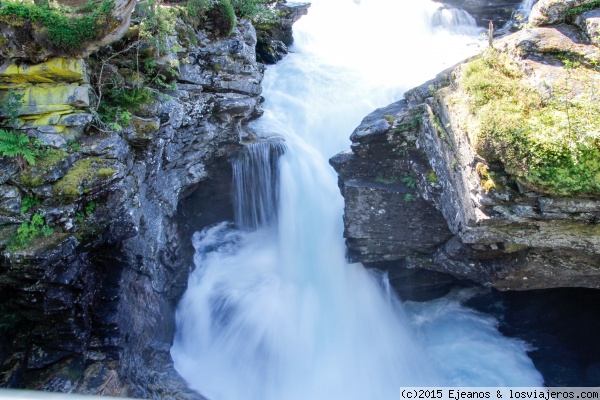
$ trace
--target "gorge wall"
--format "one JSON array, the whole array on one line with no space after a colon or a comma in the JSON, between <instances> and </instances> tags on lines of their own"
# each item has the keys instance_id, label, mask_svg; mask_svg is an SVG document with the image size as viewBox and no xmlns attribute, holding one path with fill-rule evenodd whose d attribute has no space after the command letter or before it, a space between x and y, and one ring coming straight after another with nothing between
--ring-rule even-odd
<instances>
[{"instance_id":1,"label":"gorge wall","mask_svg":"<svg viewBox=\"0 0 600 400\"><path fill-rule=\"evenodd\" d=\"M169 351L174 336L174 310L186 286L193 253L190 239L192 232L214 222L232 218L229 154L238 150L242 140L251 140L245 124L261 115L261 83L265 66L256 60L257 32L248 20L234 21L217 4L202 21L195 20L189 8L175 15L175 5L163 5L154 10L128 1L94 17L109 26L75 50L34 39L45 30L5 19L8 7L2 4L0 25L9 40L1 42L3 62L0 72L0 97L5 129L26 137L25 148L35 152L35 160L28 163L19 158L3 157L0 168L0 293L0 387L21 388L147 398L203 398L189 389L174 370ZM261 25L262 62L274 62L284 56L291 41L291 25L307 11L309 3L277 4L277 19ZM153 25L150 39L144 36L147 20L171 24L166 32Z\"/></svg>"},{"instance_id":2,"label":"gorge wall","mask_svg":"<svg viewBox=\"0 0 600 400\"><path fill-rule=\"evenodd\" d=\"M531 16L532 26L494 42L495 47L442 73L435 79L406 93L403 100L377 110L365 118L352 134L352 148L331 158L330 162L339 173L339 185L345 200L345 233L350 259L367 263L394 261L393 265L422 268L447 273L501 289L533 289L557 287L600 287L600 218L598 148L598 122L592 109L597 105L598 61L600 54L596 45L597 3L591 1L567 2L544 0L535 5ZM548 150L547 143L577 150L568 156L570 150ZM527 140L520 137L521 132L527 132Z\"/></svg>"}]
</instances>

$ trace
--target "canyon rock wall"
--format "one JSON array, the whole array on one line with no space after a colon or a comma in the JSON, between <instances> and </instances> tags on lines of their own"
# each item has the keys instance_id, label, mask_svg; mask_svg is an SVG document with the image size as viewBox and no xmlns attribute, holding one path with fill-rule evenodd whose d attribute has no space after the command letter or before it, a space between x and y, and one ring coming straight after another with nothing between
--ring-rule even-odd
<instances>
[{"instance_id":1,"label":"canyon rock wall","mask_svg":"<svg viewBox=\"0 0 600 400\"><path fill-rule=\"evenodd\" d=\"M174 310L186 287L193 254L190 234L208 224L233 217L229 194L230 170L228 156L239 149L242 141L250 138L245 124L261 115L261 83L265 66L256 60L257 33L252 23L241 19L226 36L209 22L205 28L178 19L171 34L153 47L139 40L141 10L127 10L115 19L128 25L124 32L114 24L110 39L98 38L74 55L50 54L53 48L36 48L29 53L5 53L0 71L0 98L5 128L26 136L37 153L35 163L18 163L16 158L4 157L0 168L0 335L0 387L7 387L149 398L203 398L188 389L174 369L169 352L174 333ZM113 101L146 92L146 84L150 94L130 112L116 106L110 121L101 118L103 96L113 96ZM291 33L291 24L307 11L308 3L294 5L276 27ZM34 233L27 237L24 226ZM3 29L15 28L4 22Z\"/></svg>"},{"instance_id":2,"label":"canyon rock wall","mask_svg":"<svg viewBox=\"0 0 600 400\"><path fill-rule=\"evenodd\" d=\"M568 23L525 29L495 42L493 48L442 73L437 78L406 93L404 99L368 115L351 135L352 148L329 160L339 174L339 185L345 200L345 235L351 260L369 263L398 260L405 266L423 268L447 273L501 289L534 289L558 287L600 287L600 204L598 192L598 158L572 164L584 177L581 182L558 175L544 184L557 186L551 189L530 177L531 165L544 165L555 173L557 168L541 159L534 144L517 151L508 139L495 139L505 122L508 132L524 120L526 127L541 125L548 115L563 115L566 122L563 132L572 132L575 111L595 107L599 74L596 63L600 54L587 27L594 26L597 11L573 8L571 15L561 18ZM589 136L597 132L598 123L591 114L582 114L582 138L591 154L597 153L598 141ZM540 102L531 108L531 114L521 115L517 101L506 93L512 90L516 93L534 93ZM490 84L481 76L502 69L509 86ZM540 1L532 12L533 17L547 8L549 1ZM489 103L495 97L511 100L506 103ZM473 132L490 132L488 136L478 137ZM484 108L487 104L496 105L486 114ZM522 92L512 84L529 88ZM531 133L543 139L543 131ZM478 63L488 66L477 71ZM585 191L577 184L590 185ZM559 124L554 119L550 126Z\"/></svg>"}]
</instances>

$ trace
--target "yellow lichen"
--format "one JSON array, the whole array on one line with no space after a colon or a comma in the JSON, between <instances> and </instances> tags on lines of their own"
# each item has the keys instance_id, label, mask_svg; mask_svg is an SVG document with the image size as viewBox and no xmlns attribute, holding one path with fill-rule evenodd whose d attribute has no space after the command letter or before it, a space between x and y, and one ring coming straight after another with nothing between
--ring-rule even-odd
<instances>
[{"instance_id":1,"label":"yellow lichen","mask_svg":"<svg viewBox=\"0 0 600 400\"><path fill-rule=\"evenodd\" d=\"M42 63L31 65L24 64L18 65L14 63L4 65L0 67L0 82L9 83L44 83L67 82L85 82L87 78L86 66L82 59L56 57Z\"/></svg>"}]
</instances>

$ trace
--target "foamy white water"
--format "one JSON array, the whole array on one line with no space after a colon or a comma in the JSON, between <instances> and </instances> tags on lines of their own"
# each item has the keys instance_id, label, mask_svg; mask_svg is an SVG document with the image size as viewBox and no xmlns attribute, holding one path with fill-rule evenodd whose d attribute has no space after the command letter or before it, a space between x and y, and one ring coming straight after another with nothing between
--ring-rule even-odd
<instances>
[{"instance_id":1,"label":"foamy white water","mask_svg":"<svg viewBox=\"0 0 600 400\"><path fill-rule=\"evenodd\" d=\"M533 7L533 5L538 1L536 0L523 0L521 4L519 6L517 11L524 13L527 15L529 14Z\"/></svg>"},{"instance_id":2,"label":"foamy white water","mask_svg":"<svg viewBox=\"0 0 600 400\"><path fill-rule=\"evenodd\" d=\"M269 209L271 201L256 200L268 211L249 212L256 216L277 211L277 220L257 218L259 229L244 232L225 222L194 235L196 269L190 276L188 288L178 308L176 340L171 351L176 367L191 387L213 400L288 400L305 399L330 400L397 399L400 385L537 386L543 381L526 354L527 344L499 335L495 320L461 306L460 299L450 297L427 303L401 304L385 287L380 278L366 271L362 265L345 263L342 220L343 200L338 192L336 176L326 159L349 146L348 136L364 116L374 109L399 99L404 91L429 79L474 52L479 29L439 18L439 5L425 0L326 0L314 2L308 14L295 25L295 52L268 70L264 81L265 115L252 128L263 136L284 136L286 151L279 159L278 210ZM271 194L246 196L246 200L274 198ZM253 185L254 190L270 190L264 185ZM256 162L259 170L270 163Z\"/></svg>"}]
</instances>

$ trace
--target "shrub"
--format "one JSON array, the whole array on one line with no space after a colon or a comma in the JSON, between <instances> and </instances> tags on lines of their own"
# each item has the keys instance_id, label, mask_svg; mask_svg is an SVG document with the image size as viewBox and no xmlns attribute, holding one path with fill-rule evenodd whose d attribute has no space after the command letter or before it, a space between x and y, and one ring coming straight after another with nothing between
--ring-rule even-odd
<instances>
[{"instance_id":1,"label":"shrub","mask_svg":"<svg viewBox=\"0 0 600 400\"><path fill-rule=\"evenodd\" d=\"M266 23L273 22L276 16L276 14L268 5L275 2L267 0L232 0L231 3L237 16L251 20L260 23Z\"/></svg>"},{"instance_id":2,"label":"shrub","mask_svg":"<svg viewBox=\"0 0 600 400\"><path fill-rule=\"evenodd\" d=\"M228 0L219 0L215 7L209 11L209 16L212 20L216 31L223 36L228 37L232 32L236 25L237 21L235 11L230 1Z\"/></svg>"},{"instance_id":3,"label":"shrub","mask_svg":"<svg viewBox=\"0 0 600 400\"><path fill-rule=\"evenodd\" d=\"M178 9L173 7L165 7L161 6L160 1L150 1L141 5L144 17L140 20L140 32L139 36L154 47L158 51L158 55L162 55L172 51L168 46L168 37L176 34L175 26L178 13Z\"/></svg>"}]
</instances>

